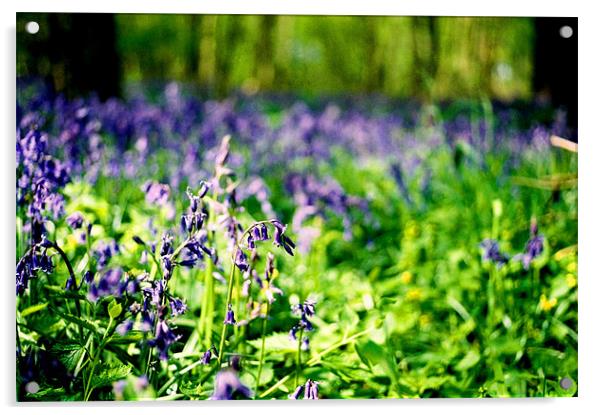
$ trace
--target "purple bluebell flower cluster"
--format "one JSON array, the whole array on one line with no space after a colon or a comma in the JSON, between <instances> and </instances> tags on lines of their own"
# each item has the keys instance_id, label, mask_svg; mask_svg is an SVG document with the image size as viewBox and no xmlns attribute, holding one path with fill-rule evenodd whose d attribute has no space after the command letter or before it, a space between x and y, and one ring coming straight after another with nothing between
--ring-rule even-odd
<instances>
[{"instance_id":1,"label":"purple bluebell flower cluster","mask_svg":"<svg viewBox=\"0 0 602 415\"><path fill-rule=\"evenodd\" d=\"M544 237L538 233L538 227L537 222L534 218L531 223L530 230L530 238L527 242L524 251L520 256L521 261L525 270L529 269L530 266L533 260L542 254L544 249Z\"/></svg>"},{"instance_id":2,"label":"purple bluebell flower cluster","mask_svg":"<svg viewBox=\"0 0 602 415\"><path fill-rule=\"evenodd\" d=\"M145 198L147 203L156 205L160 206L164 206L168 201L170 190L169 186L165 184L158 183L153 181L148 181L141 187L145 194Z\"/></svg>"},{"instance_id":3,"label":"purple bluebell flower cluster","mask_svg":"<svg viewBox=\"0 0 602 415\"><path fill-rule=\"evenodd\" d=\"M502 266L508 262L509 258L506 254L501 253L498 242L492 239L487 239L481 242L480 247L482 251L482 262L493 262L498 266Z\"/></svg>"},{"instance_id":4,"label":"purple bluebell flower cluster","mask_svg":"<svg viewBox=\"0 0 602 415\"><path fill-rule=\"evenodd\" d=\"M19 261L16 266L16 291L17 295L22 295L26 290L31 279L36 277L37 272L41 271L49 275L53 271L54 266L47 248L42 245L36 245L25 254Z\"/></svg>"},{"instance_id":5,"label":"purple bluebell flower cluster","mask_svg":"<svg viewBox=\"0 0 602 415\"><path fill-rule=\"evenodd\" d=\"M120 252L120 248L116 241L113 240L108 242L104 241L99 241L97 245L93 250L96 257L98 266L102 268L107 266L112 258Z\"/></svg>"},{"instance_id":6,"label":"purple bluebell flower cluster","mask_svg":"<svg viewBox=\"0 0 602 415\"><path fill-rule=\"evenodd\" d=\"M50 155L48 147L48 135L35 129L28 130L23 137L23 131L19 129L17 133L16 147L17 165L17 175L16 192L17 208L25 210L26 221L23 225L23 231L30 234L31 244L38 243L46 232L46 222L48 218L57 219L64 214L64 200L59 191L70 179L68 170L64 164Z\"/></svg>"},{"instance_id":7,"label":"purple bluebell flower cluster","mask_svg":"<svg viewBox=\"0 0 602 415\"><path fill-rule=\"evenodd\" d=\"M244 399L248 399L252 397L252 392L248 387L241 382L235 370L231 368L218 372L215 382L215 388L213 394L209 399L214 400L225 400Z\"/></svg>"},{"instance_id":8,"label":"purple bluebell flower cluster","mask_svg":"<svg viewBox=\"0 0 602 415\"><path fill-rule=\"evenodd\" d=\"M294 391L294 392L289 395L289 400L296 400L300 398L303 392L303 400L319 400L318 386L318 382L308 379L304 385L299 385Z\"/></svg>"},{"instance_id":9,"label":"purple bluebell flower cluster","mask_svg":"<svg viewBox=\"0 0 602 415\"><path fill-rule=\"evenodd\" d=\"M300 319L298 323L290 330L289 334L290 340L297 340L298 332L305 333L313 330L313 325L309 319L310 317L314 316L315 312L315 301L310 299L306 299L305 303L293 305L292 310L293 314L299 315ZM305 344L306 349L309 349L309 337L305 337L300 340Z\"/></svg>"},{"instance_id":10,"label":"purple bluebell flower cluster","mask_svg":"<svg viewBox=\"0 0 602 415\"><path fill-rule=\"evenodd\" d=\"M119 298L126 294L132 295L140 291L140 284L139 280L128 276L121 268L111 268L104 272L101 276L98 282L94 283L93 281L89 283L88 298L89 300L95 302L100 298L108 296Z\"/></svg>"}]
</instances>

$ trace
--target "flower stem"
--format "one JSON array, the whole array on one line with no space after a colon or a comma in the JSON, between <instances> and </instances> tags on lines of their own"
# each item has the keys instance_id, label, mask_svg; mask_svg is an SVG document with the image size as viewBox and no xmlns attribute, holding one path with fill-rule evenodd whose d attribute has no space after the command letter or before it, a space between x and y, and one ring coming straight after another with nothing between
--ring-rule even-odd
<instances>
[{"instance_id":1,"label":"flower stem","mask_svg":"<svg viewBox=\"0 0 602 415\"><path fill-rule=\"evenodd\" d=\"M229 277L227 298L226 302L225 311L224 315L226 315L228 311L228 307L231 303L233 289L234 275L236 266L232 263L231 271ZM222 327L218 357L218 368L221 367L224 349L226 333L227 333L227 326L229 325L224 323Z\"/></svg>"},{"instance_id":2,"label":"flower stem","mask_svg":"<svg viewBox=\"0 0 602 415\"><path fill-rule=\"evenodd\" d=\"M212 316L210 316L209 305L211 301L211 297L213 296L213 286L212 282L213 278L212 274L213 270L213 263L211 258L207 258L205 262L204 289L201 313L199 325L200 331L204 336L204 339L201 339L202 344L208 349L211 345Z\"/></svg>"},{"instance_id":3,"label":"flower stem","mask_svg":"<svg viewBox=\"0 0 602 415\"><path fill-rule=\"evenodd\" d=\"M54 250L58 252L61 258L65 264L68 270L69 275L75 287L78 287L77 281L75 275L72 265L65 252L59 247L57 243L52 241L48 241L48 242ZM76 309L77 317L81 318L82 313L81 312L81 308L80 301L77 297L75 300L75 305ZM78 324L78 329L82 344L84 344L84 335L82 326Z\"/></svg>"},{"instance_id":4,"label":"flower stem","mask_svg":"<svg viewBox=\"0 0 602 415\"><path fill-rule=\"evenodd\" d=\"M257 397L262 372L265 352L265 338L267 327L267 321L269 314L270 308L270 304L268 301L266 311L266 315L263 321L262 326L262 339L260 355L259 366L256 380L255 395Z\"/></svg>"},{"instance_id":5,"label":"flower stem","mask_svg":"<svg viewBox=\"0 0 602 415\"><path fill-rule=\"evenodd\" d=\"M299 332L298 346L297 355L296 369L295 376L295 387L299 386L298 382L299 376L301 369L301 365L302 341L303 337L304 329L302 326Z\"/></svg>"}]
</instances>

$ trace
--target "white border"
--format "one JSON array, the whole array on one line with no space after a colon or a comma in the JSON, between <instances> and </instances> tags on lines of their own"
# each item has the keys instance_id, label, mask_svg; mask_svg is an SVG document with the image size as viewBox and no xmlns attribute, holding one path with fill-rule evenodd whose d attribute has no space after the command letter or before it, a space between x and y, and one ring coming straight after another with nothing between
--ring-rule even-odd
<instances>
[{"instance_id":1,"label":"white border","mask_svg":"<svg viewBox=\"0 0 602 415\"><path fill-rule=\"evenodd\" d=\"M166 411L191 414L235 411L254 414L304 414L308 412L342 410L347 414L374 411L387 413L472 414L499 414L533 412L549 414L590 413L601 407L602 366L600 357L602 330L600 325L602 288L599 258L601 229L600 176L602 137L599 110L602 95L600 90L601 74L599 42L602 37L600 15L585 0L532 2L523 0L485 1L453 0L410 0L393 2L384 0L357 1L353 0L244 0L210 1L104 0L94 3L78 0L23 0L11 4L1 3L2 39L0 43L0 79L2 83L0 105L2 147L1 216L3 222L0 254L3 274L3 333L8 333L1 342L4 371L0 377L2 401L9 413L16 411L33 414L49 411L59 411L63 414L106 414L107 410L118 413L134 412L165 415ZM12 276L14 256L14 209L15 53L15 11L64 12L186 13L287 14L424 15L558 16L579 16L579 134L580 142L579 171L579 243L580 247L579 270L579 398L569 399L454 400L368 401L323 401L310 406L310 402L269 402L217 404L184 403L175 405L149 404L144 407L106 403L83 405L33 405L16 407L14 403L14 346L12 338L14 307L14 288Z\"/></svg>"}]
</instances>

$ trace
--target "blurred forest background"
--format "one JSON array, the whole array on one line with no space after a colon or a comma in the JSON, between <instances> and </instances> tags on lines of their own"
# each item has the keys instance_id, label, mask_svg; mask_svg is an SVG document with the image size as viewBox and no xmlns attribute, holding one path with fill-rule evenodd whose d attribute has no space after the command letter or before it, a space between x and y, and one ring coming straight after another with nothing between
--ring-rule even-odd
<instances>
[{"instance_id":1,"label":"blurred forest background","mask_svg":"<svg viewBox=\"0 0 602 415\"><path fill-rule=\"evenodd\" d=\"M535 100L567 109L569 125L576 126L577 98L577 18L559 18L335 16L214 15L73 14L19 13L17 17L17 75L21 78L43 78L58 92L73 96L97 93L101 99L125 95L138 83L152 84L175 80L186 84L209 97L223 97L233 93L290 93L303 97L331 95L380 94L395 98L437 101L456 99ZM37 21L41 29L34 35L25 32L28 21ZM566 26L571 28L571 36L562 36L560 29Z\"/></svg>"}]
</instances>

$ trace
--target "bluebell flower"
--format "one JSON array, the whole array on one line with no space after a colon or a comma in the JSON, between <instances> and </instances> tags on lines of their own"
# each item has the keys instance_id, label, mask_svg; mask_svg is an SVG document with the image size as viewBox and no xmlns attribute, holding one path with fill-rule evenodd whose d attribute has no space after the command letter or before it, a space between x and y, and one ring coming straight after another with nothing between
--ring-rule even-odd
<instances>
[{"instance_id":1,"label":"bluebell flower","mask_svg":"<svg viewBox=\"0 0 602 415\"><path fill-rule=\"evenodd\" d=\"M94 274L89 270L88 270L84 273L83 278L83 282L87 283L85 284L90 284L92 283L94 278Z\"/></svg>"},{"instance_id":2,"label":"bluebell flower","mask_svg":"<svg viewBox=\"0 0 602 415\"><path fill-rule=\"evenodd\" d=\"M169 301L172 314L173 318L186 312L187 308L186 304L180 299L175 297L171 297Z\"/></svg>"},{"instance_id":3,"label":"bluebell flower","mask_svg":"<svg viewBox=\"0 0 602 415\"><path fill-rule=\"evenodd\" d=\"M121 323L116 327L115 331L122 336L125 336L133 327L134 321L132 320L125 320L125 321Z\"/></svg>"},{"instance_id":4,"label":"bluebell flower","mask_svg":"<svg viewBox=\"0 0 602 415\"><path fill-rule=\"evenodd\" d=\"M67 280L65 285L65 289L68 290L72 290L76 288L77 286L75 279L70 276Z\"/></svg>"},{"instance_id":5,"label":"bluebell flower","mask_svg":"<svg viewBox=\"0 0 602 415\"><path fill-rule=\"evenodd\" d=\"M155 338L149 341L149 345L156 348L159 354L160 360L167 360L169 348L170 348L172 344L176 342L181 336L176 336L170 328L165 320L162 320L158 322L155 334Z\"/></svg>"},{"instance_id":6,"label":"bluebell flower","mask_svg":"<svg viewBox=\"0 0 602 415\"><path fill-rule=\"evenodd\" d=\"M145 198L147 203L162 206L166 205L168 200L170 189L167 184L162 184L152 181L148 181L142 186L142 190L146 193Z\"/></svg>"},{"instance_id":7,"label":"bluebell flower","mask_svg":"<svg viewBox=\"0 0 602 415\"><path fill-rule=\"evenodd\" d=\"M304 387L304 385L300 385L295 389L296 390L287 397L291 400L297 400L301 395L303 391Z\"/></svg>"},{"instance_id":8,"label":"bluebell flower","mask_svg":"<svg viewBox=\"0 0 602 415\"><path fill-rule=\"evenodd\" d=\"M271 222L275 228L273 241L274 245L278 247L282 246L289 255L294 256L293 249L296 247L292 240L285 235L285 232L287 227L277 220L272 220Z\"/></svg>"},{"instance_id":9,"label":"bluebell flower","mask_svg":"<svg viewBox=\"0 0 602 415\"><path fill-rule=\"evenodd\" d=\"M253 235L249 234L247 240L247 247L252 250L256 248L255 241Z\"/></svg>"},{"instance_id":10,"label":"bluebell flower","mask_svg":"<svg viewBox=\"0 0 602 415\"><path fill-rule=\"evenodd\" d=\"M212 353L211 349L208 349L203 355L201 359L201 364L206 365L210 364L211 359L212 357Z\"/></svg>"},{"instance_id":11,"label":"bluebell flower","mask_svg":"<svg viewBox=\"0 0 602 415\"><path fill-rule=\"evenodd\" d=\"M195 258L187 258L177 262L177 264L184 267L191 268L195 266L196 264L197 259Z\"/></svg>"},{"instance_id":12,"label":"bluebell flower","mask_svg":"<svg viewBox=\"0 0 602 415\"><path fill-rule=\"evenodd\" d=\"M98 264L101 268L107 266L111 258L116 255L119 251L119 247L115 241L110 241L112 242L107 243L103 241L100 241L97 246L94 250L94 253L97 258Z\"/></svg>"},{"instance_id":13,"label":"bluebell flower","mask_svg":"<svg viewBox=\"0 0 602 415\"><path fill-rule=\"evenodd\" d=\"M239 248L236 252L234 263L241 271L241 272L245 272L249 269L249 265L246 254Z\"/></svg>"},{"instance_id":14,"label":"bluebell flower","mask_svg":"<svg viewBox=\"0 0 602 415\"><path fill-rule=\"evenodd\" d=\"M318 382L312 381L310 378L305 385L305 388L304 399L315 400L319 399L318 394Z\"/></svg>"},{"instance_id":15,"label":"bluebell flower","mask_svg":"<svg viewBox=\"0 0 602 415\"><path fill-rule=\"evenodd\" d=\"M67 224L73 229L79 229L83 226L84 219L83 215L79 212L76 211L67 217L66 220Z\"/></svg>"},{"instance_id":16,"label":"bluebell flower","mask_svg":"<svg viewBox=\"0 0 602 415\"><path fill-rule=\"evenodd\" d=\"M142 375L142 376L136 378L134 382L134 388L137 393L141 392L149 386L149 382L147 377L146 375Z\"/></svg>"},{"instance_id":17,"label":"bluebell flower","mask_svg":"<svg viewBox=\"0 0 602 415\"><path fill-rule=\"evenodd\" d=\"M297 333L299 329L299 327L298 325L294 325L289 332L289 339L293 341L297 339Z\"/></svg>"},{"instance_id":18,"label":"bluebell flower","mask_svg":"<svg viewBox=\"0 0 602 415\"><path fill-rule=\"evenodd\" d=\"M199 186L200 184L200 188L198 193L198 197L202 199L207 193L209 189L209 185L208 183L204 181L200 181Z\"/></svg>"},{"instance_id":19,"label":"bluebell flower","mask_svg":"<svg viewBox=\"0 0 602 415\"><path fill-rule=\"evenodd\" d=\"M190 208L191 212L195 213L198 209L200 198L202 198L198 196L193 194L192 193L190 189L191 188L187 188L186 193L189 199L190 203Z\"/></svg>"},{"instance_id":20,"label":"bluebell flower","mask_svg":"<svg viewBox=\"0 0 602 415\"><path fill-rule=\"evenodd\" d=\"M214 400L229 400L251 398L252 394L251 390L241 382L235 371L231 369L226 369L219 372L216 377L214 391L212 395L209 399Z\"/></svg>"},{"instance_id":21,"label":"bluebell flower","mask_svg":"<svg viewBox=\"0 0 602 415\"><path fill-rule=\"evenodd\" d=\"M173 270L173 264L169 256L168 257L167 255L162 257L163 274L166 280L168 280L171 278Z\"/></svg>"},{"instance_id":22,"label":"bluebell flower","mask_svg":"<svg viewBox=\"0 0 602 415\"><path fill-rule=\"evenodd\" d=\"M161 305L165 289L165 286L163 280L151 281L151 286L143 288L143 294L146 300L150 301L151 304L157 307Z\"/></svg>"},{"instance_id":23,"label":"bluebell flower","mask_svg":"<svg viewBox=\"0 0 602 415\"><path fill-rule=\"evenodd\" d=\"M228 304L228 308L225 319L223 323L223 324L230 325L234 325L237 323L236 322L233 310L232 309L232 305L230 304Z\"/></svg>"},{"instance_id":24,"label":"bluebell flower","mask_svg":"<svg viewBox=\"0 0 602 415\"><path fill-rule=\"evenodd\" d=\"M300 318L299 322L291 329L289 333L289 337L293 340L297 340L297 333L299 330L308 331L313 331L313 326L309 319L309 318L315 314L315 300L307 299L303 304L297 304L291 307L293 314L299 314ZM307 346L309 346L309 339L307 339Z\"/></svg>"},{"instance_id":25,"label":"bluebell flower","mask_svg":"<svg viewBox=\"0 0 602 415\"><path fill-rule=\"evenodd\" d=\"M530 226L530 238L527 243L525 247L524 253L520 256L525 270L529 268L532 261L543 253L544 247L544 237L538 234L538 230L537 221L533 219Z\"/></svg>"},{"instance_id":26,"label":"bluebell flower","mask_svg":"<svg viewBox=\"0 0 602 415\"><path fill-rule=\"evenodd\" d=\"M97 284L91 283L89 287L88 296L88 300L95 302L101 297L112 295L116 297L121 297L123 290L123 286L121 282L123 271L119 268L114 268L106 271L101 277Z\"/></svg>"},{"instance_id":27,"label":"bluebell flower","mask_svg":"<svg viewBox=\"0 0 602 415\"><path fill-rule=\"evenodd\" d=\"M310 348L310 342L308 337L304 337L302 341L302 344L301 349L304 351L308 351Z\"/></svg>"},{"instance_id":28,"label":"bluebell flower","mask_svg":"<svg viewBox=\"0 0 602 415\"><path fill-rule=\"evenodd\" d=\"M261 240L263 240L264 241L269 239L268 229L266 225L265 224L261 224L260 226L260 230Z\"/></svg>"},{"instance_id":29,"label":"bluebell flower","mask_svg":"<svg viewBox=\"0 0 602 415\"><path fill-rule=\"evenodd\" d=\"M173 251L172 245L173 241L173 237L169 234L164 234L162 237L162 243L160 251L160 256L165 256L171 254Z\"/></svg>"},{"instance_id":30,"label":"bluebell flower","mask_svg":"<svg viewBox=\"0 0 602 415\"><path fill-rule=\"evenodd\" d=\"M139 236L135 235L132 238L138 245L145 246L146 244Z\"/></svg>"},{"instance_id":31,"label":"bluebell flower","mask_svg":"<svg viewBox=\"0 0 602 415\"><path fill-rule=\"evenodd\" d=\"M493 262L500 266L505 265L508 261L508 256L500 252L499 246L497 241L492 239L486 239L481 242L480 246L482 250L482 262Z\"/></svg>"}]
</instances>

